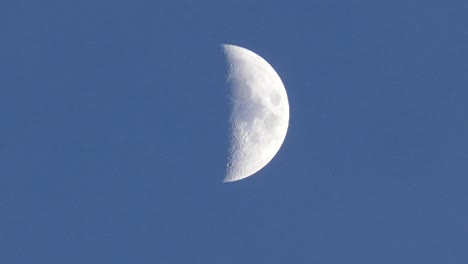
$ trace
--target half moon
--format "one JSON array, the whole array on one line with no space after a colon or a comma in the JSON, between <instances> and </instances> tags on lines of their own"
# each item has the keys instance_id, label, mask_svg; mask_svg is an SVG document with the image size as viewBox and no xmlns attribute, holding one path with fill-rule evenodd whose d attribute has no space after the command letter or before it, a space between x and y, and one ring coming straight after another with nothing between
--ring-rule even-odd
<instances>
[{"instance_id":1,"label":"half moon","mask_svg":"<svg viewBox=\"0 0 468 264\"><path fill-rule=\"evenodd\" d=\"M222 44L229 67L229 71L227 79L231 106L230 121L230 144L227 168L224 182L230 182L240 180L255 174L270 162L278 152L285 139L289 123L289 105L286 90L279 76L270 64L257 54L242 47Z\"/></svg>"}]
</instances>

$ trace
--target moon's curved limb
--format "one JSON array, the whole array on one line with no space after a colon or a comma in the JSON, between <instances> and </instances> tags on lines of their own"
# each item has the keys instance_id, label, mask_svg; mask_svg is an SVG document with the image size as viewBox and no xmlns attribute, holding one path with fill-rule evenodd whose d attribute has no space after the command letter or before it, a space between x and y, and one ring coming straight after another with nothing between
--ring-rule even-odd
<instances>
[{"instance_id":1,"label":"moon's curved limb","mask_svg":"<svg viewBox=\"0 0 468 264\"><path fill-rule=\"evenodd\" d=\"M257 172L270 162L279 150L285 138L289 123L289 105L286 90L279 76L270 64L258 55L242 47L224 44L223 47L229 67L229 71L227 79L231 103L231 110L230 121L231 129L230 133L231 139L226 175L224 182L236 181L250 176Z\"/></svg>"}]
</instances>

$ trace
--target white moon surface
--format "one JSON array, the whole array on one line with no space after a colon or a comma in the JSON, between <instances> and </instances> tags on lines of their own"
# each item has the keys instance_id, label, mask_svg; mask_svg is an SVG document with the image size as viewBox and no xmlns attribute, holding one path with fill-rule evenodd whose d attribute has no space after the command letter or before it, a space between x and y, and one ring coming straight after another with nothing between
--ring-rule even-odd
<instances>
[{"instance_id":1,"label":"white moon surface","mask_svg":"<svg viewBox=\"0 0 468 264\"><path fill-rule=\"evenodd\" d=\"M285 88L279 76L270 64L260 56L242 47L224 44L223 47L229 67L229 71L227 79L231 104L230 125L230 144L227 168L224 182L230 182L240 180L255 174L270 162L278 152L286 136L289 123L289 103Z\"/></svg>"}]
</instances>

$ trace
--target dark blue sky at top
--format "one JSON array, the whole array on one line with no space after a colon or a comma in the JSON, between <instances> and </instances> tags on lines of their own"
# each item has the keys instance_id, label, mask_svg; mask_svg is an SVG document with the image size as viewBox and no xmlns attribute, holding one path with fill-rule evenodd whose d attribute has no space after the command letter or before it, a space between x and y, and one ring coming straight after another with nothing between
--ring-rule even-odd
<instances>
[{"instance_id":1,"label":"dark blue sky at top","mask_svg":"<svg viewBox=\"0 0 468 264\"><path fill-rule=\"evenodd\" d=\"M0 2L0 263L392 263L468 263L468 1L230 1L50 1L8 0ZM226 66L220 47L222 43L236 44L254 51L269 61L282 78L289 96L291 117L289 131L283 146L272 162L254 176L231 184L222 184L227 152L228 110L225 82Z\"/></svg>"}]
</instances>

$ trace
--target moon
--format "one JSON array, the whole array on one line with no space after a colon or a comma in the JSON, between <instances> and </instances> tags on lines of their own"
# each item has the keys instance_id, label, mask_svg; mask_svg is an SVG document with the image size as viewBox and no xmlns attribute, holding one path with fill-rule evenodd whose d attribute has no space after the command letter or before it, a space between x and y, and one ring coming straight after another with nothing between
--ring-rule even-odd
<instances>
[{"instance_id":1,"label":"moon","mask_svg":"<svg viewBox=\"0 0 468 264\"><path fill-rule=\"evenodd\" d=\"M270 64L260 56L249 50L235 45L223 44L223 48L229 68L227 78L228 91L231 108L229 121L230 125L230 145L226 173L224 182L231 182L241 180L254 174L267 165L274 157L282 146L287 133L289 122L289 104L286 90L279 76Z\"/></svg>"}]
</instances>

